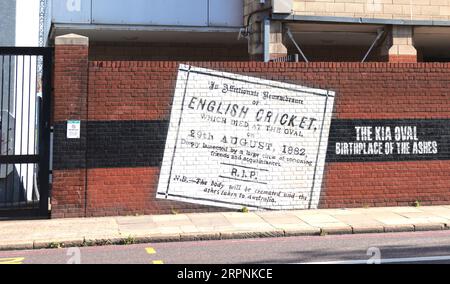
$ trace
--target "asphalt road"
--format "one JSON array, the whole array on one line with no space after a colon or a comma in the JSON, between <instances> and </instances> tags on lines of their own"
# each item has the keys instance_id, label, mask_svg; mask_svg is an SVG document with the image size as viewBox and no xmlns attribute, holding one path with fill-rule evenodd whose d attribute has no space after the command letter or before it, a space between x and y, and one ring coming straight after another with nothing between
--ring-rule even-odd
<instances>
[{"instance_id":1,"label":"asphalt road","mask_svg":"<svg viewBox=\"0 0 450 284\"><path fill-rule=\"evenodd\" d=\"M37 264L45 263L70 264L130 263L135 264L269 264L328 263L383 263L443 263L450 264L450 231L353 235L305 237L213 241L169 243L141 244L137 245L72 248L25 251L0 251L0 263Z\"/></svg>"}]
</instances>

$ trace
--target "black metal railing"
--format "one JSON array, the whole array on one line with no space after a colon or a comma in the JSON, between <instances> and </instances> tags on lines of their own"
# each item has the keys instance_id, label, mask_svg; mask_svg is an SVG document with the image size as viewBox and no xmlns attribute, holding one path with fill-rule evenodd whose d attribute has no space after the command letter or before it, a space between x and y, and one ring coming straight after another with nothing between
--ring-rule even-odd
<instances>
[{"instance_id":1,"label":"black metal railing","mask_svg":"<svg viewBox=\"0 0 450 284\"><path fill-rule=\"evenodd\" d=\"M271 60L271 62L299 62L299 54L291 54L293 55L289 55L282 57L276 58Z\"/></svg>"},{"instance_id":2,"label":"black metal railing","mask_svg":"<svg viewBox=\"0 0 450 284\"><path fill-rule=\"evenodd\" d=\"M49 169L50 105L52 50L47 48L0 47L0 130L0 217L4 217L24 215L43 216L48 214Z\"/></svg>"}]
</instances>

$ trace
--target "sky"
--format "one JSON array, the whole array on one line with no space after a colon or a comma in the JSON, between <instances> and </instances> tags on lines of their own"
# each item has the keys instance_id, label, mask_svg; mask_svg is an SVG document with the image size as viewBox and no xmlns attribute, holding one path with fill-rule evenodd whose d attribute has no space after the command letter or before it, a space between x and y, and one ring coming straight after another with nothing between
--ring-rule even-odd
<instances>
[{"instance_id":1,"label":"sky","mask_svg":"<svg viewBox=\"0 0 450 284\"><path fill-rule=\"evenodd\" d=\"M38 46L39 26L39 0L17 0L16 19L16 46Z\"/></svg>"}]
</instances>

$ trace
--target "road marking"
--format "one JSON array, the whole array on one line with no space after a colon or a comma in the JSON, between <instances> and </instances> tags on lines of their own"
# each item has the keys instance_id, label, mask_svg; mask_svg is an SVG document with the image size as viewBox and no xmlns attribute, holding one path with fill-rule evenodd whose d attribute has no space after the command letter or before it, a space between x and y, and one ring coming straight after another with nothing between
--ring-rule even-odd
<instances>
[{"instance_id":1,"label":"road marking","mask_svg":"<svg viewBox=\"0 0 450 284\"><path fill-rule=\"evenodd\" d=\"M158 260L151 262L156 265L164 264L165 263L161 260Z\"/></svg>"},{"instance_id":2,"label":"road marking","mask_svg":"<svg viewBox=\"0 0 450 284\"><path fill-rule=\"evenodd\" d=\"M423 257L401 258L397 258L381 259L380 262L381 264L394 263L415 262L439 261L441 261L450 260L450 256L435 256L433 257ZM333 261L319 262L297 263L298 264L366 264L370 261L374 261L372 260L349 260L347 261Z\"/></svg>"},{"instance_id":3,"label":"road marking","mask_svg":"<svg viewBox=\"0 0 450 284\"><path fill-rule=\"evenodd\" d=\"M144 250L146 250L147 254L152 255L156 254L156 250L152 247L148 247ZM163 264L165 263L161 260L156 260L152 261L152 264L159 265L159 264Z\"/></svg>"},{"instance_id":4,"label":"road marking","mask_svg":"<svg viewBox=\"0 0 450 284\"><path fill-rule=\"evenodd\" d=\"M24 258L5 258L1 259L0 257L0 265L11 264L23 264L23 261L26 259Z\"/></svg>"},{"instance_id":5,"label":"road marking","mask_svg":"<svg viewBox=\"0 0 450 284\"><path fill-rule=\"evenodd\" d=\"M156 254L156 250L154 248L150 247L149 247L145 249L148 255L149 254Z\"/></svg>"}]
</instances>

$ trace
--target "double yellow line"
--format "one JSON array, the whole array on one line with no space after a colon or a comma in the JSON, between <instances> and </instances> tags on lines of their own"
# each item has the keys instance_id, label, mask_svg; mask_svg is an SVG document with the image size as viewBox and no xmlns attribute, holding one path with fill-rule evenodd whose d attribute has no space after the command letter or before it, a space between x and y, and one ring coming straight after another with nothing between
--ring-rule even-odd
<instances>
[{"instance_id":1,"label":"double yellow line","mask_svg":"<svg viewBox=\"0 0 450 284\"><path fill-rule=\"evenodd\" d=\"M151 247L148 247L144 250L146 250L147 254L152 255L156 254L156 250L155 249ZM152 264L163 264L165 263L161 260L156 260L152 261Z\"/></svg>"},{"instance_id":2,"label":"double yellow line","mask_svg":"<svg viewBox=\"0 0 450 284\"><path fill-rule=\"evenodd\" d=\"M23 264L23 261L26 259L24 258L0 258L0 265L15 264Z\"/></svg>"}]
</instances>

